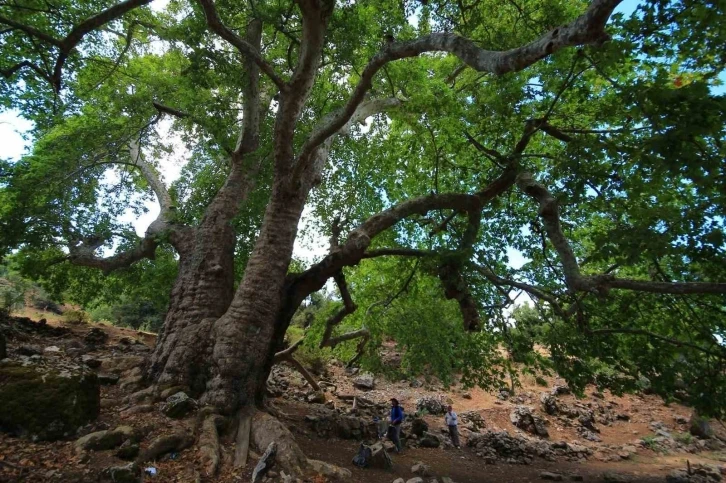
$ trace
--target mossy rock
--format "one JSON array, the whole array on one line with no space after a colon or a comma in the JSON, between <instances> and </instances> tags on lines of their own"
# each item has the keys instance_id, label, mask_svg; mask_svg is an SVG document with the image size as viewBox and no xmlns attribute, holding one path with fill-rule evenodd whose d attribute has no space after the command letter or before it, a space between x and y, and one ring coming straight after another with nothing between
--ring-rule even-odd
<instances>
[{"instance_id":1,"label":"mossy rock","mask_svg":"<svg viewBox=\"0 0 726 483\"><path fill-rule=\"evenodd\" d=\"M2 399L0 406L0 429L16 435L36 440L46 440L50 441L74 436L78 428L98 417L100 410L100 398L99 383L96 374L78 369L65 368L59 371L55 369L30 365L26 366L12 362L0 363L0 392Z\"/></svg>"}]
</instances>

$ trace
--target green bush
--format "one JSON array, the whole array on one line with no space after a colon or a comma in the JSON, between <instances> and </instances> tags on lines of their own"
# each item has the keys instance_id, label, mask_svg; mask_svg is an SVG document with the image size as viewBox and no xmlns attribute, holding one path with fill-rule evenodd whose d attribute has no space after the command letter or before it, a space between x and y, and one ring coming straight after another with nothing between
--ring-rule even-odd
<instances>
[{"instance_id":1,"label":"green bush","mask_svg":"<svg viewBox=\"0 0 726 483\"><path fill-rule=\"evenodd\" d=\"M30 283L22 278L14 274L10 274L5 278L0 278L0 308L2 308L9 313L23 308L25 304L25 299L26 293L30 287Z\"/></svg>"},{"instance_id":2,"label":"green bush","mask_svg":"<svg viewBox=\"0 0 726 483\"><path fill-rule=\"evenodd\" d=\"M63 320L67 323L75 325L86 324L90 323L91 321L89 314L82 310L75 310L71 309L73 310L68 310L63 313Z\"/></svg>"},{"instance_id":3,"label":"green bush","mask_svg":"<svg viewBox=\"0 0 726 483\"><path fill-rule=\"evenodd\" d=\"M137 330L143 330L151 332L158 332L161 328L163 324L165 314L156 307L154 303L148 300L140 300L132 302L114 306L111 311L111 320L114 324L119 326L130 327Z\"/></svg>"}]
</instances>

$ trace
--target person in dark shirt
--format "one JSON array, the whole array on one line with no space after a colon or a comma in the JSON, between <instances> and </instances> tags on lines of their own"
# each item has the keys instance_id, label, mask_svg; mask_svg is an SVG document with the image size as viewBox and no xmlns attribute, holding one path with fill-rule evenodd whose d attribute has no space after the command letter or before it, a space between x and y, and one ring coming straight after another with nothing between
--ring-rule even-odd
<instances>
[{"instance_id":1,"label":"person in dark shirt","mask_svg":"<svg viewBox=\"0 0 726 483\"><path fill-rule=\"evenodd\" d=\"M401 452L402 449L400 439L401 424L404 416L402 408L400 407L397 399L391 399L390 425L388 435L391 440L394 444L397 452Z\"/></svg>"}]
</instances>

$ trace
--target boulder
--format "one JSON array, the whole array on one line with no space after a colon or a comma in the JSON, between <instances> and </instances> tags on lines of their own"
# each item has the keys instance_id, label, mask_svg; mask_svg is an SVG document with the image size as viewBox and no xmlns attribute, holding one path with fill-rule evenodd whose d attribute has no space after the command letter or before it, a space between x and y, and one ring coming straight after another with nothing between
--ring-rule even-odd
<instances>
[{"instance_id":1,"label":"boulder","mask_svg":"<svg viewBox=\"0 0 726 483\"><path fill-rule=\"evenodd\" d=\"M568 385L564 384L565 385L554 385L551 391L551 394L556 396L561 395L566 395L571 393L571 391Z\"/></svg>"},{"instance_id":2,"label":"boulder","mask_svg":"<svg viewBox=\"0 0 726 483\"><path fill-rule=\"evenodd\" d=\"M438 415L443 415L446 411L446 407L451 401L449 398L443 395L436 396L424 396L415 400L416 412Z\"/></svg>"},{"instance_id":3,"label":"boulder","mask_svg":"<svg viewBox=\"0 0 726 483\"><path fill-rule=\"evenodd\" d=\"M185 416L192 411L196 409L197 405L196 401L183 392L179 392L166 398L166 402L161 409L166 416L177 419Z\"/></svg>"},{"instance_id":4,"label":"boulder","mask_svg":"<svg viewBox=\"0 0 726 483\"><path fill-rule=\"evenodd\" d=\"M74 435L78 428L98 417L100 410L100 396L99 383L96 375L78 366L65 365L58 369L52 367L33 364L27 361L21 364L9 361L0 363L0 393L3 401L0 405L0 429L35 440L56 440Z\"/></svg>"},{"instance_id":5,"label":"boulder","mask_svg":"<svg viewBox=\"0 0 726 483\"><path fill-rule=\"evenodd\" d=\"M140 483L143 481L141 468L133 462L122 466L114 466L104 469L101 473L99 481L102 483Z\"/></svg>"},{"instance_id":6,"label":"boulder","mask_svg":"<svg viewBox=\"0 0 726 483\"><path fill-rule=\"evenodd\" d=\"M539 474L541 479L545 480L554 481L563 481L563 476L561 475L562 474L544 471Z\"/></svg>"},{"instance_id":7,"label":"boulder","mask_svg":"<svg viewBox=\"0 0 726 483\"><path fill-rule=\"evenodd\" d=\"M84 342L88 345L93 347L97 346L101 346L105 344L109 337L107 333L101 329L97 327L92 327L89 331L84 337Z\"/></svg>"},{"instance_id":8,"label":"boulder","mask_svg":"<svg viewBox=\"0 0 726 483\"><path fill-rule=\"evenodd\" d=\"M277 445L275 442L271 442L266 449L263 455L258 462L253 471L251 482L253 483L259 483L274 465L277 452Z\"/></svg>"},{"instance_id":9,"label":"boulder","mask_svg":"<svg viewBox=\"0 0 726 483\"><path fill-rule=\"evenodd\" d=\"M629 483L633 480L630 476L618 473L612 472L605 472L602 476L602 480L606 483Z\"/></svg>"},{"instance_id":10,"label":"boulder","mask_svg":"<svg viewBox=\"0 0 726 483\"><path fill-rule=\"evenodd\" d=\"M406 483L424 483L424 480L420 477L415 477L406 481Z\"/></svg>"},{"instance_id":11,"label":"boulder","mask_svg":"<svg viewBox=\"0 0 726 483\"><path fill-rule=\"evenodd\" d=\"M431 475L430 467L422 462L418 460L411 468L411 472L416 475L424 477Z\"/></svg>"},{"instance_id":12,"label":"boulder","mask_svg":"<svg viewBox=\"0 0 726 483\"><path fill-rule=\"evenodd\" d=\"M441 444L441 440L435 435L431 433L427 432L419 439L419 446L426 448L438 448Z\"/></svg>"},{"instance_id":13,"label":"boulder","mask_svg":"<svg viewBox=\"0 0 726 483\"><path fill-rule=\"evenodd\" d=\"M390 457L385 449L384 445L379 442L370 446L371 452L370 467L373 468L388 470L394 467Z\"/></svg>"},{"instance_id":14,"label":"boulder","mask_svg":"<svg viewBox=\"0 0 726 483\"><path fill-rule=\"evenodd\" d=\"M546 438L549 434L546 428L544 420L533 414L529 407L523 406L516 406L510 414L510 420L514 426L535 435Z\"/></svg>"},{"instance_id":15,"label":"boulder","mask_svg":"<svg viewBox=\"0 0 726 483\"><path fill-rule=\"evenodd\" d=\"M84 364L90 368L96 369L97 368L101 366L101 361L92 356L88 355L83 355L82 354L81 359Z\"/></svg>"},{"instance_id":16,"label":"boulder","mask_svg":"<svg viewBox=\"0 0 726 483\"><path fill-rule=\"evenodd\" d=\"M418 437L423 437L424 433L428 431L429 427L427 423L423 419L419 418L415 418L412 422L411 433L416 435Z\"/></svg>"},{"instance_id":17,"label":"boulder","mask_svg":"<svg viewBox=\"0 0 726 483\"><path fill-rule=\"evenodd\" d=\"M375 386L375 382L373 374L370 373L366 373L356 377L353 381L353 385L357 388L367 390L372 390Z\"/></svg>"},{"instance_id":18,"label":"boulder","mask_svg":"<svg viewBox=\"0 0 726 483\"><path fill-rule=\"evenodd\" d=\"M42 351L37 347L33 346L29 346L23 345L24 346L19 346L16 350L17 354L25 356L41 355Z\"/></svg>"},{"instance_id":19,"label":"boulder","mask_svg":"<svg viewBox=\"0 0 726 483\"><path fill-rule=\"evenodd\" d=\"M689 430L692 435L702 439L710 439L713 435L713 431L708 420L699 416L694 412L691 417L689 423Z\"/></svg>"},{"instance_id":20,"label":"boulder","mask_svg":"<svg viewBox=\"0 0 726 483\"><path fill-rule=\"evenodd\" d=\"M690 471L687 469L676 470L670 473L666 478L666 483L716 483L722 481L721 473L717 468L706 465L697 464L690 466Z\"/></svg>"}]
</instances>

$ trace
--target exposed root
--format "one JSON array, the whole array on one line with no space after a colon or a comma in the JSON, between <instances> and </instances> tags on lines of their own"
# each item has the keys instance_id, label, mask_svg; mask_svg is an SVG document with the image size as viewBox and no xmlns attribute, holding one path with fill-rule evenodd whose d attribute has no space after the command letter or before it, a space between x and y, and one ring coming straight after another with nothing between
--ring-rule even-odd
<instances>
[{"instance_id":1,"label":"exposed root","mask_svg":"<svg viewBox=\"0 0 726 483\"><path fill-rule=\"evenodd\" d=\"M202 422L198 441L199 449L199 456L206 476L214 476L218 470L221 456L219 438L219 429L224 422L224 417L217 414L210 414L204 418Z\"/></svg>"},{"instance_id":2,"label":"exposed root","mask_svg":"<svg viewBox=\"0 0 726 483\"><path fill-rule=\"evenodd\" d=\"M235 437L235 451L233 464L235 468L240 468L246 466L248 457L249 449L250 435L252 416L252 412L244 408L238 412L238 425Z\"/></svg>"},{"instance_id":3,"label":"exposed root","mask_svg":"<svg viewBox=\"0 0 726 483\"><path fill-rule=\"evenodd\" d=\"M296 476L301 476L312 473L318 473L330 478L339 479L344 479L351 476L350 471L322 461L308 459L297 444L291 432L278 420L269 414L262 412L256 412L252 418L250 438L255 447L261 450L267 448L271 443L275 442L277 447L276 462L286 473Z\"/></svg>"},{"instance_id":4,"label":"exposed root","mask_svg":"<svg viewBox=\"0 0 726 483\"><path fill-rule=\"evenodd\" d=\"M174 451L178 452L193 445L194 441L194 437L190 434L184 431L180 431L173 434L156 438L147 449L140 453L136 460L136 464L142 464L154 460L167 453Z\"/></svg>"}]
</instances>

